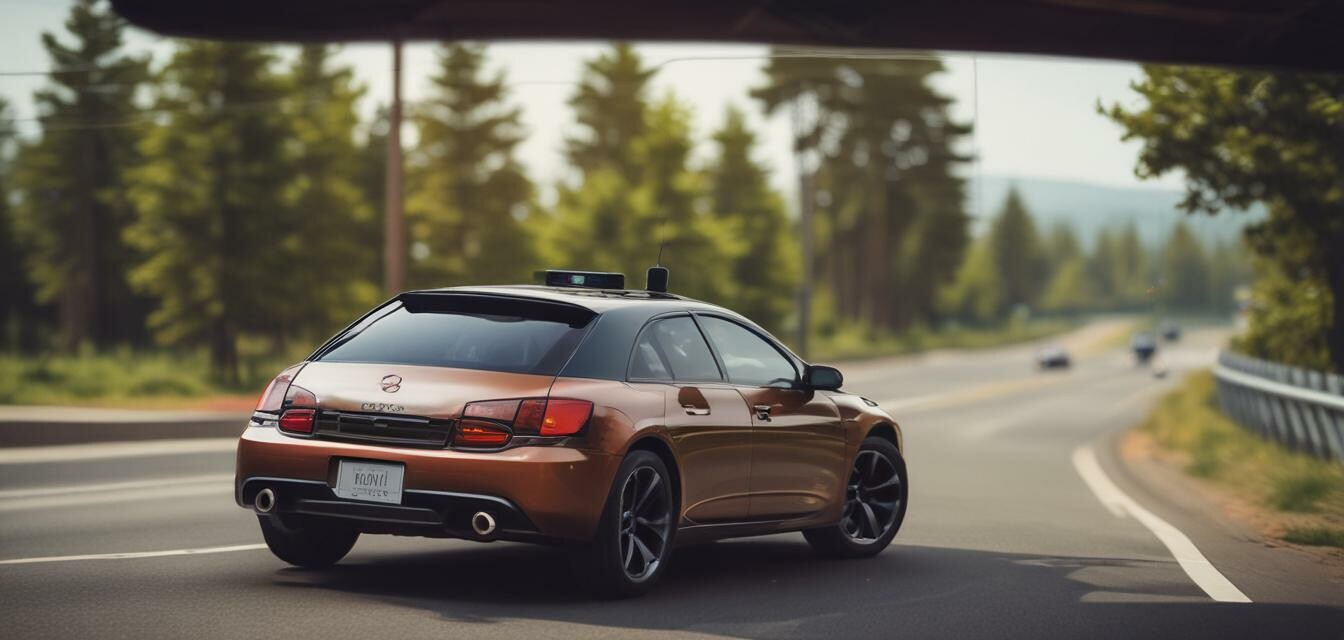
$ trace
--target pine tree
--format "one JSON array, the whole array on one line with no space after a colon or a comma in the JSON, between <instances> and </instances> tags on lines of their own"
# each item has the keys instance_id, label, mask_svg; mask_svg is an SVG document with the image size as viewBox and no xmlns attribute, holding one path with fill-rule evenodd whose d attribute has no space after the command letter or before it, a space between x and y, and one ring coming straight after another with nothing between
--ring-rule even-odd
<instances>
[{"instance_id":1,"label":"pine tree","mask_svg":"<svg viewBox=\"0 0 1344 640\"><path fill-rule=\"evenodd\" d=\"M32 321L35 310L34 293L23 267L23 246L14 238L9 188L12 171L12 149L15 133L11 119L12 113L6 100L0 96L0 349L13 350L23 347L31 338L33 328Z\"/></svg>"},{"instance_id":2,"label":"pine tree","mask_svg":"<svg viewBox=\"0 0 1344 640\"><path fill-rule=\"evenodd\" d=\"M288 277L289 259L305 240L287 232L296 227L284 195L294 176L284 148L292 130L285 111L285 79L273 72L274 56L268 48L252 44L188 41L181 44L162 73L157 105L164 115L143 141L142 150L147 162L128 173L129 191L139 214L127 237L148 258L131 272L133 283L158 301L150 322L160 340L172 344L205 343L215 372L227 383L238 380L238 336L246 331L275 336L278 330L270 313L258 313L288 299L299 285Z\"/></svg>"},{"instance_id":3,"label":"pine tree","mask_svg":"<svg viewBox=\"0 0 1344 640\"><path fill-rule=\"evenodd\" d=\"M1031 307L1035 305L1047 282L1049 266L1033 221L1016 188L1011 188L990 232L990 240L996 269L1003 287L1003 302L1005 310L1020 305Z\"/></svg>"},{"instance_id":4,"label":"pine tree","mask_svg":"<svg viewBox=\"0 0 1344 640\"><path fill-rule=\"evenodd\" d=\"M611 50L585 62L581 82L569 102L575 113L577 123L585 135L566 139L567 153L571 165L584 173L610 167L632 184L639 180L640 169L634 156L634 141L643 135L646 126L647 86L656 70L644 67L642 59L630 43L616 43Z\"/></svg>"},{"instance_id":5,"label":"pine tree","mask_svg":"<svg viewBox=\"0 0 1344 640\"><path fill-rule=\"evenodd\" d=\"M746 251L732 263L729 273L739 289L733 308L774 332L779 332L793 304L789 296L780 294L792 291L797 282L796 241L780 198L769 186L767 171L751 158L757 136L749 129L743 113L732 106L727 110L723 127L712 136L718 147L718 157L708 171L711 207L716 217L728 223L730 233L746 243Z\"/></svg>"},{"instance_id":6,"label":"pine tree","mask_svg":"<svg viewBox=\"0 0 1344 640\"><path fill-rule=\"evenodd\" d=\"M27 270L41 302L57 305L60 335L66 345L88 342L104 345L141 337L146 303L130 294L125 273L135 256L119 239L132 218L120 181L125 169L135 163L136 123L140 117L133 98L146 75L147 59L119 54L125 22L97 0L78 0L64 25L73 39L68 43L52 33L43 33L42 42L53 64L48 88L35 93L42 131L40 138L20 151L12 184L21 197L13 214L16 239L27 248Z\"/></svg>"},{"instance_id":7,"label":"pine tree","mask_svg":"<svg viewBox=\"0 0 1344 640\"><path fill-rule=\"evenodd\" d=\"M1185 222L1181 220L1173 229L1162 254L1160 293L1166 307L1193 311L1207 309L1211 298L1208 256Z\"/></svg>"},{"instance_id":8,"label":"pine tree","mask_svg":"<svg viewBox=\"0 0 1344 640\"><path fill-rule=\"evenodd\" d=\"M278 337L328 335L379 300L378 276L379 256L377 245L368 242L380 229L360 183L359 149L353 135L359 123L355 105L363 90L354 83L352 68L332 66L333 47L313 44L303 46L289 74L289 99L285 106L293 138L288 150L294 182L286 188L287 219L294 226L283 235L297 239L282 248L287 254L286 278L295 286L287 303L273 308L272 315L280 323Z\"/></svg>"},{"instance_id":9,"label":"pine tree","mask_svg":"<svg viewBox=\"0 0 1344 640\"><path fill-rule=\"evenodd\" d=\"M417 108L414 120L421 138L413 154L407 210L413 250L410 280L416 287L529 281L536 264L534 241L526 222L531 210L532 186L513 154L523 135L519 109L507 103L507 90L502 74L485 74L485 50L483 46L454 44L439 51L440 72L433 78L433 95Z\"/></svg>"}]
</instances>

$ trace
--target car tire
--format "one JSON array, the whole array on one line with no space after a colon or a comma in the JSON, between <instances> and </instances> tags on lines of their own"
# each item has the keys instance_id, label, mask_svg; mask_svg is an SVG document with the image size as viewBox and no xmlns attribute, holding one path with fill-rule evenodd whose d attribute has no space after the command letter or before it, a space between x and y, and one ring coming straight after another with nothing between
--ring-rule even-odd
<instances>
[{"instance_id":1,"label":"car tire","mask_svg":"<svg viewBox=\"0 0 1344 640\"><path fill-rule=\"evenodd\" d=\"M846 484L846 503L840 521L829 526L803 531L804 536L813 549L821 555L850 558L869 557L879 553L888 546L897 533L903 521L908 503L908 476L904 460L894 444L883 438L871 437L863 440Z\"/></svg>"},{"instance_id":2,"label":"car tire","mask_svg":"<svg viewBox=\"0 0 1344 640\"><path fill-rule=\"evenodd\" d=\"M665 571L671 553L678 510L670 475L663 461L652 452L640 450L629 454L619 467L605 504L594 540L576 550L572 557L576 576L584 576L596 595L611 598L623 598L637 596L649 591Z\"/></svg>"},{"instance_id":3,"label":"car tire","mask_svg":"<svg viewBox=\"0 0 1344 640\"><path fill-rule=\"evenodd\" d=\"M301 523L276 516L259 516L258 518L265 543L276 557L292 565L307 568L320 568L332 566L341 560L351 549L359 537L359 531L349 527L308 522Z\"/></svg>"}]
</instances>

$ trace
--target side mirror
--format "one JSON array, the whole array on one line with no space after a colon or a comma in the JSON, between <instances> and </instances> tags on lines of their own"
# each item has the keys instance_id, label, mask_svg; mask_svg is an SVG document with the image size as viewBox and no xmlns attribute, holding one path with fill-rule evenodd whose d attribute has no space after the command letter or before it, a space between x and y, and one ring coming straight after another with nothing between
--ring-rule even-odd
<instances>
[{"instance_id":1,"label":"side mirror","mask_svg":"<svg viewBox=\"0 0 1344 640\"><path fill-rule=\"evenodd\" d=\"M808 388L823 390L837 390L843 385L843 377L840 371L833 367L822 365L808 365L805 375L805 383Z\"/></svg>"}]
</instances>

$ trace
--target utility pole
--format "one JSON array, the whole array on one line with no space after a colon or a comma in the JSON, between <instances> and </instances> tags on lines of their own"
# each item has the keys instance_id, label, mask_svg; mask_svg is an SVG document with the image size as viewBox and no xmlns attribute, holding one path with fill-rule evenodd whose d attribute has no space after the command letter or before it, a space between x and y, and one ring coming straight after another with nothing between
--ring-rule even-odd
<instances>
[{"instance_id":1,"label":"utility pole","mask_svg":"<svg viewBox=\"0 0 1344 640\"><path fill-rule=\"evenodd\" d=\"M386 184L384 231L384 287L387 295L392 296L405 290L405 277L407 265L407 242L403 206L403 160L401 140L402 108L402 42L396 39L393 43L393 83L392 98L389 113L389 127L387 139Z\"/></svg>"},{"instance_id":2,"label":"utility pole","mask_svg":"<svg viewBox=\"0 0 1344 640\"><path fill-rule=\"evenodd\" d=\"M813 209L815 198L813 191L812 173L808 166L807 150L804 146L807 132L804 98L808 93L806 84L793 103L792 108L795 147L795 157L799 179L799 225L801 257L801 265L797 312L798 322L796 342L799 356L807 360L809 353L809 343L813 280Z\"/></svg>"}]
</instances>

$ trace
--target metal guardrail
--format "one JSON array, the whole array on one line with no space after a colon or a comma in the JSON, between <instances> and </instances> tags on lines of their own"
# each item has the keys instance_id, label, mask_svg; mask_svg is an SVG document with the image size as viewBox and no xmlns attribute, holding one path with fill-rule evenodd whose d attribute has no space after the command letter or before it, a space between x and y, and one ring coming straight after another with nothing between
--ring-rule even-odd
<instances>
[{"instance_id":1,"label":"metal guardrail","mask_svg":"<svg viewBox=\"0 0 1344 640\"><path fill-rule=\"evenodd\" d=\"M1253 358L1223 350L1214 369L1221 411L1244 427L1291 449L1344 463L1344 376L1308 370Z\"/></svg>"}]
</instances>

